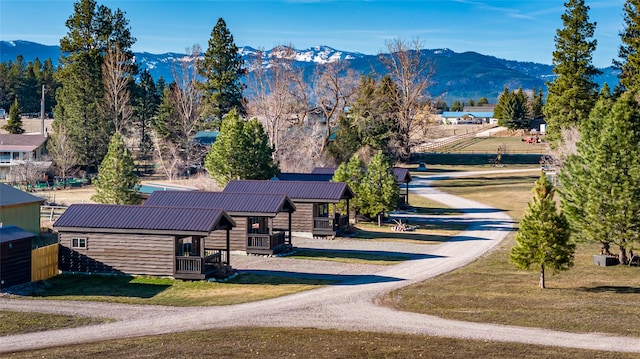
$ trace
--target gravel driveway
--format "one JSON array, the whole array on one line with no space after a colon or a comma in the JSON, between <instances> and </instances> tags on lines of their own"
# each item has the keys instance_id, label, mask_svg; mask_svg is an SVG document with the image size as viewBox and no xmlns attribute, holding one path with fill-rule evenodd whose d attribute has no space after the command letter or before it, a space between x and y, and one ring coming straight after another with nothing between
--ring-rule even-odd
<instances>
[{"instance_id":1,"label":"gravel driveway","mask_svg":"<svg viewBox=\"0 0 640 359\"><path fill-rule=\"evenodd\" d=\"M158 306L137 306L116 304L0 299L0 310L37 311L116 318L117 322L86 327L0 337L0 353L103 340L225 327L264 326L307 327L422 334L469 339L514 342L613 351L640 352L640 338L618 337L601 334L576 334L541 329L456 321L420 314L399 311L375 305L376 299L391 290L430 278L466 265L499 244L513 226L512 220L505 214L482 204L446 194L429 187L430 178L415 176L411 186L412 192L466 211L463 217L471 224L469 228L448 242L432 245L386 242L340 241L316 241L315 245L348 250L355 246L369 250L400 251L416 254L420 258L391 266L381 266L326 263L319 261L300 261L300 266L282 258L235 257L234 266L241 270L282 271L313 275L338 275L343 280L335 285L263 301L260 306L250 303L219 307L175 308ZM307 243L302 240L295 245Z\"/></svg>"}]
</instances>

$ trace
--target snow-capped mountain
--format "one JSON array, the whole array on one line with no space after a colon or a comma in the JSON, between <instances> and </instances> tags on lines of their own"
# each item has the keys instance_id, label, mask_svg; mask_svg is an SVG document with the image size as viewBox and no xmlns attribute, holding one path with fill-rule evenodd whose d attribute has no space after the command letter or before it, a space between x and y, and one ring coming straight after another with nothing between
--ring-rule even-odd
<instances>
[{"instance_id":1,"label":"snow-capped mountain","mask_svg":"<svg viewBox=\"0 0 640 359\"><path fill-rule=\"evenodd\" d=\"M458 53L448 49L424 49L423 53L433 66L434 73L430 90L432 96L442 97L449 103L454 100L476 99L484 97L494 102L505 87L516 90L520 85L524 89L545 88L545 82L551 80L554 76L551 65L529 62L522 62L502 59L473 52ZM263 51L262 66L268 67L268 58L285 57L293 61L296 66L304 69L305 76L309 79L315 68L336 61L346 60L349 67L363 74L368 74L374 71L378 74L385 74L386 70L379 60L378 56L338 50L325 46L317 46L302 50L279 47ZM42 61L50 57L56 65L61 52L58 46L41 44L25 41L15 41L0 41L0 62L15 61L18 55L22 55L25 63L32 61L37 57ZM175 53L154 54L142 52L135 54L135 60L141 69L148 69L156 80L161 76L168 82L172 81L172 67L179 61L184 61L190 59L185 54ZM258 50L248 46L239 47L239 52L243 59L248 70L252 71ZM602 75L595 79L601 84L607 82L612 89L617 83L616 71L611 68L605 68Z\"/></svg>"}]
</instances>

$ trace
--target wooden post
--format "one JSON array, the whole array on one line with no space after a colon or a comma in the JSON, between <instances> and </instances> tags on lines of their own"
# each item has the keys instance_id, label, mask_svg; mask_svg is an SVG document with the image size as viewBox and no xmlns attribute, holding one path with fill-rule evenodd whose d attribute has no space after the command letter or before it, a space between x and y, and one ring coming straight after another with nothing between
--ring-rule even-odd
<instances>
[{"instance_id":1,"label":"wooden post","mask_svg":"<svg viewBox=\"0 0 640 359\"><path fill-rule=\"evenodd\" d=\"M288 244L291 245L292 243L292 211L288 212Z\"/></svg>"},{"instance_id":2,"label":"wooden post","mask_svg":"<svg viewBox=\"0 0 640 359\"><path fill-rule=\"evenodd\" d=\"M227 228L226 231L226 249L227 253L226 264L229 265L230 265L230 228Z\"/></svg>"}]
</instances>

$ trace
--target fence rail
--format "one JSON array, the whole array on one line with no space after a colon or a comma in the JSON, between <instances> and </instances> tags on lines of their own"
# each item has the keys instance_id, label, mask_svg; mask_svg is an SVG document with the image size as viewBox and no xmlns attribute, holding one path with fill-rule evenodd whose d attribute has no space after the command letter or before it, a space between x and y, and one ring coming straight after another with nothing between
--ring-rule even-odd
<instances>
[{"instance_id":1,"label":"fence rail","mask_svg":"<svg viewBox=\"0 0 640 359\"><path fill-rule=\"evenodd\" d=\"M62 206L52 206L44 205L42 206L41 207L40 216L44 218L48 218L51 221L58 219L67 208L68 207Z\"/></svg>"}]
</instances>

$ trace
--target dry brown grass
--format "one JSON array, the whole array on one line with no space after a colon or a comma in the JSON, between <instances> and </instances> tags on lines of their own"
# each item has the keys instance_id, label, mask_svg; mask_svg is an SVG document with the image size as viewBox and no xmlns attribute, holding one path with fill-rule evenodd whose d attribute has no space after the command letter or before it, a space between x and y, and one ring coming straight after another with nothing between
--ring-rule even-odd
<instances>
[{"instance_id":1,"label":"dry brown grass","mask_svg":"<svg viewBox=\"0 0 640 359\"><path fill-rule=\"evenodd\" d=\"M361 332L352 332L306 328L227 328L220 329L91 343L10 354L10 358L102 358L107 359L140 358L285 358L437 358L518 358L527 359L550 358L580 359L584 358L619 359L636 358L638 354L601 352L524 344L478 341L404 334Z\"/></svg>"},{"instance_id":2,"label":"dry brown grass","mask_svg":"<svg viewBox=\"0 0 640 359\"><path fill-rule=\"evenodd\" d=\"M512 232L498 248L470 265L439 277L392 293L386 299L386 304L404 310L437 315L442 317L468 321L497 323L578 332L602 332L621 335L640 336L640 328L632 318L640 318L640 268L627 266L599 267L592 264L592 255L599 252L598 244L578 246L574 268L555 275L547 274L547 290L537 288L539 273L518 270L509 261L509 253L514 244L515 232ZM435 185L446 191L505 210L515 219L521 219L532 196L531 189L537 176L522 174L504 174L435 182Z\"/></svg>"}]
</instances>

